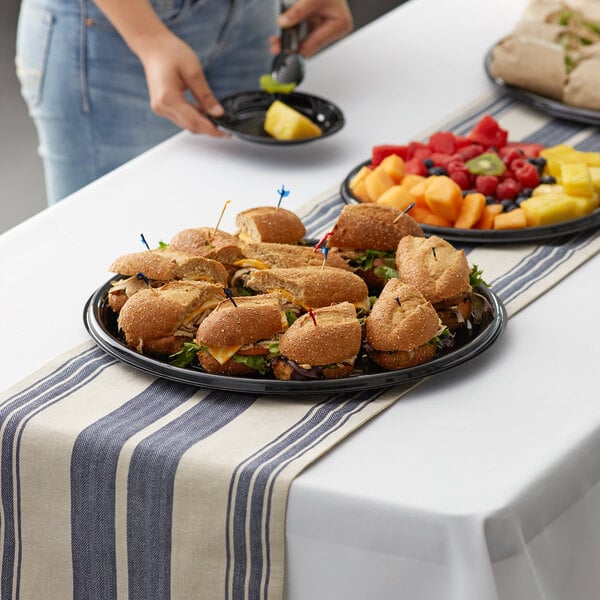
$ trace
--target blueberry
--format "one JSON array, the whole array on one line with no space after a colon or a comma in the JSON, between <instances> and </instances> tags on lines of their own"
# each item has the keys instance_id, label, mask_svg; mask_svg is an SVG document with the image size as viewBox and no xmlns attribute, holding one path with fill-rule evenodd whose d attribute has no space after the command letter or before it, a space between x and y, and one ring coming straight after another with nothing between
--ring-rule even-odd
<instances>
[{"instance_id":1,"label":"blueberry","mask_svg":"<svg viewBox=\"0 0 600 600\"><path fill-rule=\"evenodd\" d=\"M531 197L533 193L533 188L525 188L520 192L519 196L525 198L523 199Z\"/></svg>"},{"instance_id":2,"label":"blueberry","mask_svg":"<svg viewBox=\"0 0 600 600\"><path fill-rule=\"evenodd\" d=\"M423 161L424 166L428 169L432 168L433 167L435 163L434 162L431 158L425 158Z\"/></svg>"},{"instance_id":3,"label":"blueberry","mask_svg":"<svg viewBox=\"0 0 600 600\"><path fill-rule=\"evenodd\" d=\"M445 175L446 176L448 175L447 170L440 166L434 166L429 168L428 169L428 175L433 176Z\"/></svg>"},{"instance_id":4,"label":"blueberry","mask_svg":"<svg viewBox=\"0 0 600 600\"><path fill-rule=\"evenodd\" d=\"M553 176L548 175L540 178L540 183L545 184L555 184L556 182L556 178Z\"/></svg>"},{"instance_id":5,"label":"blueberry","mask_svg":"<svg viewBox=\"0 0 600 600\"><path fill-rule=\"evenodd\" d=\"M518 204L514 201L508 200L504 200L503 199L502 204L504 208L504 212L510 212L515 209L518 208Z\"/></svg>"},{"instance_id":6,"label":"blueberry","mask_svg":"<svg viewBox=\"0 0 600 600\"><path fill-rule=\"evenodd\" d=\"M496 198L493 196L486 196L486 205L496 204L497 202Z\"/></svg>"}]
</instances>

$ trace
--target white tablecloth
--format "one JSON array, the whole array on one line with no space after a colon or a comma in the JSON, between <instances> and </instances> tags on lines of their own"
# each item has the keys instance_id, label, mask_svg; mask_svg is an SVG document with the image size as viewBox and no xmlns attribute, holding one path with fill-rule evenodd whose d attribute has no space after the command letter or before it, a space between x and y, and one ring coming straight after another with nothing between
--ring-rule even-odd
<instances>
[{"instance_id":1,"label":"white tablecloth","mask_svg":"<svg viewBox=\"0 0 600 600\"><path fill-rule=\"evenodd\" d=\"M468 600L596 599L600 588L600 530L597 517L600 506L600 410L595 373L600 357L595 301L600 292L600 259L596 256L512 319L500 343L472 362L427 380L300 475L291 486L287 517L287 594L288 600L390 598ZM333 138L280 152L234 140L211 140L182 134L0 237L0 389L8 387L61 353L88 339L80 315L90 293L109 276L106 268L117 254L138 249L141 231L153 245L184 227L215 222L226 198L233 200L222 226L231 229L234 213L248 206L273 202L282 183L292 191L287 203L291 209L340 181L378 143L402 143L425 131L490 89L481 65L486 50L515 23L526 1L413 0L310 61L304 90L335 100L344 110L348 125Z\"/></svg>"}]
</instances>

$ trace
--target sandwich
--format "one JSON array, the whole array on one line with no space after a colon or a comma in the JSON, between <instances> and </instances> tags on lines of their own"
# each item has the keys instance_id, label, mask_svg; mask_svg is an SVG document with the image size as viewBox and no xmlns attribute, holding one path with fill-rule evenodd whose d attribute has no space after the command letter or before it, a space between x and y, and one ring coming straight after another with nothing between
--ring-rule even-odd
<instances>
[{"instance_id":1,"label":"sandwich","mask_svg":"<svg viewBox=\"0 0 600 600\"><path fill-rule=\"evenodd\" d=\"M367 286L361 278L352 272L330 267L305 266L293 268L275 268L253 272L246 283L247 287L257 293L279 293L286 302L286 309L296 316L306 311L347 301L351 303L360 312L366 314L370 309L370 303Z\"/></svg>"},{"instance_id":2,"label":"sandwich","mask_svg":"<svg viewBox=\"0 0 600 600\"><path fill-rule=\"evenodd\" d=\"M181 280L169 282L160 287L143 289L134 295L125 303L118 316L118 327L123 332L127 346L140 353L147 354L170 355L182 350L184 343L193 341L199 324L226 296L221 285L200 281L186 281Z\"/></svg>"},{"instance_id":3,"label":"sandwich","mask_svg":"<svg viewBox=\"0 0 600 600\"><path fill-rule=\"evenodd\" d=\"M290 244L296 244L305 236L306 232L305 226L299 217L293 212L283 208L266 206L248 209L237 214L235 222L239 230L238 237L245 242L260 242Z\"/></svg>"},{"instance_id":4,"label":"sandwich","mask_svg":"<svg viewBox=\"0 0 600 600\"><path fill-rule=\"evenodd\" d=\"M236 236L221 230L205 227L191 228L180 231L169 241L169 247L195 256L199 256L217 261L221 263L227 268L243 257L243 242Z\"/></svg>"},{"instance_id":5,"label":"sandwich","mask_svg":"<svg viewBox=\"0 0 600 600\"><path fill-rule=\"evenodd\" d=\"M221 303L199 326L195 339L198 348L197 355L198 362L205 371L212 374L235 376L266 374L269 369L269 363L272 351L276 349L279 334L287 327L287 320L283 311L280 297L274 293L254 296L238 298Z\"/></svg>"},{"instance_id":6,"label":"sandwich","mask_svg":"<svg viewBox=\"0 0 600 600\"><path fill-rule=\"evenodd\" d=\"M109 268L111 272L119 274L123 277L112 282L111 288L108 293L108 302L113 311L118 313L128 299L135 293L148 287L158 287L172 280L193 280L206 281L226 286L228 281L228 274L222 264L214 260L194 256L168 248L126 254L116 259Z\"/></svg>"},{"instance_id":7,"label":"sandwich","mask_svg":"<svg viewBox=\"0 0 600 600\"><path fill-rule=\"evenodd\" d=\"M373 293L380 291L388 279L395 276L395 252L399 242L405 235L418 236L424 235L422 229L410 215L392 207L370 203L346 205L342 210L327 242L329 247L338 248L341 255L359 276L365 280Z\"/></svg>"},{"instance_id":8,"label":"sandwich","mask_svg":"<svg viewBox=\"0 0 600 600\"><path fill-rule=\"evenodd\" d=\"M458 250L447 241L437 236L421 237L406 236L399 242L396 255L398 279L414 286L431 302L445 325L453 332L467 324L471 314L472 298L472 287L470 283L471 270L463 250Z\"/></svg>"},{"instance_id":9,"label":"sandwich","mask_svg":"<svg viewBox=\"0 0 600 600\"><path fill-rule=\"evenodd\" d=\"M390 279L386 284L365 322L365 347L368 358L384 369L394 370L417 366L435 357L442 337L447 337L447 331L434 308L416 288L397 279Z\"/></svg>"},{"instance_id":10,"label":"sandwich","mask_svg":"<svg viewBox=\"0 0 600 600\"><path fill-rule=\"evenodd\" d=\"M272 362L273 375L281 380L302 380L339 378L351 375L362 343L362 330L353 305L347 301L342 303L316 309L310 313L306 313L292 323L279 340L279 355Z\"/></svg>"},{"instance_id":11,"label":"sandwich","mask_svg":"<svg viewBox=\"0 0 600 600\"><path fill-rule=\"evenodd\" d=\"M243 247L244 257L234 263L237 268L230 277L230 288L237 294L251 293L246 288L246 281L254 271L275 268L289 268L307 266L320 266L325 265L346 270L351 270L347 264L338 253L331 251L324 255L311 247L287 244L273 243L246 243Z\"/></svg>"}]
</instances>

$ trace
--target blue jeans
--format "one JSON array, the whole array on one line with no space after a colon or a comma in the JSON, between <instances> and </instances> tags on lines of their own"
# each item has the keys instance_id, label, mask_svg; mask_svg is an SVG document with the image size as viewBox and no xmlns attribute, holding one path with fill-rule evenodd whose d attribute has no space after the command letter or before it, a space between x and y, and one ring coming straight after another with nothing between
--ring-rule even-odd
<instances>
[{"instance_id":1,"label":"blue jeans","mask_svg":"<svg viewBox=\"0 0 600 600\"><path fill-rule=\"evenodd\" d=\"M16 64L24 98L37 128L49 203L55 202L178 132L177 126L152 112L142 65L106 18L91 0L23 0L18 24ZM276 32L275 20L276 14L275 0L151 0L155 10L172 31L194 48L202 63L208 81L218 98L239 91L258 88L259 75L269 71L271 60L268 48L268 37Z\"/></svg>"}]
</instances>

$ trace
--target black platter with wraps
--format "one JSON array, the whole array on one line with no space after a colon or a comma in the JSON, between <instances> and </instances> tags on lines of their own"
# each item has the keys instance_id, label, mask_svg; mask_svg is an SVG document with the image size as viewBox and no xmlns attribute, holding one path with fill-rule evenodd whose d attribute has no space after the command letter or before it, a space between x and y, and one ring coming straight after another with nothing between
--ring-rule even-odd
<instances>
[{"instance_id":1,"label":"black platter with wraps","mask_svg":"<svg viewBox=\"0 0 600 600\"><path fill-rule=\"evenodd\" d=\"M492 75L491 69L494 47L486 55L484 63L485 72L490 81L497 89L518 101L534 109L553 117L585 124L596 126L600 126L600 111L591 110L569 105L564 103L535 93L517 86L511 85L504 81L502 78Z\"/></svg>"},{"instance_id":2,"label":"black platter with wraps","mask_svg":"<svg viewBox=\"0 0 600 600\"><path fill-rule=\"evenodd\" d=\"M295 145L317 141L337 133L345 124L344 116L340 108L328 100L309 94L298 92L293 92L289 94L273 94L259 90L242 92L220 99L225 112L223 117L213 120L218 127L241 139L256 143L279 146L286 145ZM322 131L322 136L290 140L277 140L264 131L263 126L267 109L274 100L279 100L306 116L320 127Z\"/></svg>"},{"instance_id":3,"label":"black platter with wraps","mask_svg":"<svg viewBox=\"0 0 600 600\"><path fill-rule=\"evenodd\" d=\"M194 363L188 367L178 367L169 363L168 357L154 357L140 354L127 347L118 329L116 315L108 305L108 292L113 278L93 292L85 305L83 319L87 330L97 345L110 355L124 363L151 375L204 388L270 395L306 395L358 391L414 382L465 363L480 354L494 344L504 330L507 318L505 309L500 299L488 288L481 286L475 288L472 330L457 337L453 348L441 351L432 360L419 366L393 371L383 371L365 359L359 359L353 374L347 378L324 380L296 381L282 381L269 377L235 377L209 374Z\"/></svg>"}]
</instances>

